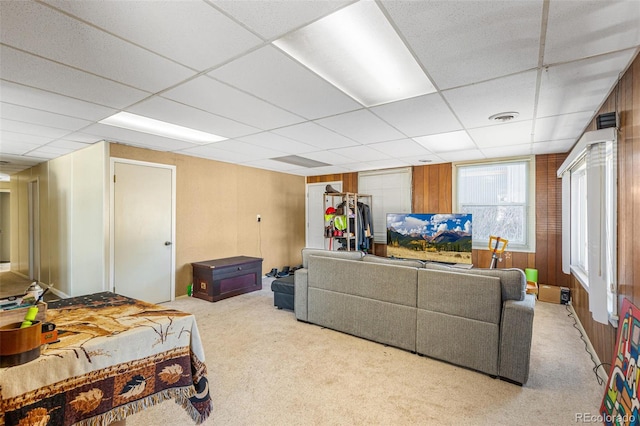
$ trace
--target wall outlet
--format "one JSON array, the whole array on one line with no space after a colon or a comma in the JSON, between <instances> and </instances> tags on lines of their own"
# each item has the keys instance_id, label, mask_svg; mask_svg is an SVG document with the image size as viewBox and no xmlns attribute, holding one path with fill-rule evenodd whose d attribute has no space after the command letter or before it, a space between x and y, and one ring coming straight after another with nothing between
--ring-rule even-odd
<instances>
[{"instance_id":1,"label":"wall outlet","mask_svg":"<svg viewBox=\"0 0 640 426\"><path fill-rule=\"evenodd\" d=\"M259 214L257 214L257 222L261 222L261 215Z\"/></svg>"}]
</instances>

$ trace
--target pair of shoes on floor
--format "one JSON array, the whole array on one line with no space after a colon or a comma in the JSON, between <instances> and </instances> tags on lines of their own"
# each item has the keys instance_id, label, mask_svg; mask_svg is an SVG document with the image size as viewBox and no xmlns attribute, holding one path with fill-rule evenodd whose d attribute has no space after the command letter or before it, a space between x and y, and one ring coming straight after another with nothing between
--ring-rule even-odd
<instances>
[{"instance_id":1,"label":"pair of shoes on floor","mask_svg":"<svg viewBox=\"0 0 640 426\"><path fill-rule=\"evenodd\" d=\"M270 272L265 274L266 277L274 277L276 276L278 272L277 268L272 268Z\"/></svg>"},{"instance_id":2,"label":"pair of shoes on floor","mask_svg":"<svg viewBox=\"0 0 640 426\"><path fill-rule=\"evenodd\" d=\"M288 276L290 273L290 267L288 266L284 266L281 272L278 272L275 276L278 278L282 278Z\"/></svg>"}]
</instances>

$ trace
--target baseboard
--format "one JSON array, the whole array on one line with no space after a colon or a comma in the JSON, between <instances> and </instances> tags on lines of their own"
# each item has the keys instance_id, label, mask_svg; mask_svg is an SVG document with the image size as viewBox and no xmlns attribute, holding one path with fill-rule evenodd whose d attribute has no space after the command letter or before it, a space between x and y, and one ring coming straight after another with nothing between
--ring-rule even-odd
<instances>
[{"instance_id":1,"label":"baseboard","mask_svg":"<svg viewBox=\"0 0 640 426\"><path fill-rule=\"evenodd\" d=\"M72 297L50 285L40 283L45 286L50 289L48 290L50 291L57 296L63 299L69 298Z\"/></svg>"},{"instance_id":2,"label":"baseboard","mask_svg":"<svg viewBox=\"0 0 640 426\"><path fill-rule=\"evenodd\" d=\"M597 367L597 375L602 378L605 378L605 382L608 381L608 371L606 371L601 362L594 347L593 347L587 334L581 323L579 318L577 314L570 302L567 306L576 322L576 325L579 330L580 331L587 346L587 349L593 358L596 363Z\"/></svg>"}]
</instances>

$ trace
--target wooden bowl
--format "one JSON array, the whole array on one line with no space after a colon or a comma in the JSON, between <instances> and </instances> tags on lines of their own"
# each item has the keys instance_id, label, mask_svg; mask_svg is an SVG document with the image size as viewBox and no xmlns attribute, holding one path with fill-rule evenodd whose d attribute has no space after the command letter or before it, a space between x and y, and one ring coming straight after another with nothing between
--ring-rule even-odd
<instances>
[{"instance_id":1,"label":"wooden bowl","mask_svg":"<svg viewBox=\"0 0 640 426\"><path fill-rule=\"evenodd\" d=\"M24 328L20 328L22 322L17 322L5 325L0 328L0 367L10 367L23 364L38 358L40 356L41 334L41 321L34 321L32 325Z\"/></svg>"}]
</instances>

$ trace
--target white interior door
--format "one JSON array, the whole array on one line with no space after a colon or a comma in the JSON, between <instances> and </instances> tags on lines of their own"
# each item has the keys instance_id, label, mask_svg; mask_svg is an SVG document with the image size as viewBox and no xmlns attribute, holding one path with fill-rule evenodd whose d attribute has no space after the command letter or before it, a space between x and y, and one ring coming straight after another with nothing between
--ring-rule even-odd
<instances>
[{"instance_id":1,"label":"white interior door","mask_svg":"<svg viewBox=\"0 0 640 426\"><path fill-rule=\"evenodd\" d=\"M326 182L322 183L307 184L307 198L306 213L307 219L306 242L306 247L328 249L328 241L324 237L324 209L323 211L324 201L323 199L325 191L327 185L331 185L335 190L342 191L342 182Z\"/></svg>"},{"instance_id":2,"label":"white interior door","mask_svg":"<svg viewBox=\"0 0 640 426\"><path fill-rule=\"evenodd\" d=\"M10 192L0 192L0 262L9 262L10 258Z\"/></svg>"},{"instance_id":3,"label":"white interior door","mask_svg":"<svg viewBox=\"0 0 640 426\"><path fill-rule=\"evenodd\" d=\"M153 303L158 303L172 300L174 292L174 249L173 245L174 227L174 177L175 169L167 166L114 161L113 204L113 272L112 276L114 292L130 297Z\"/></svg>"}]
</instances>

